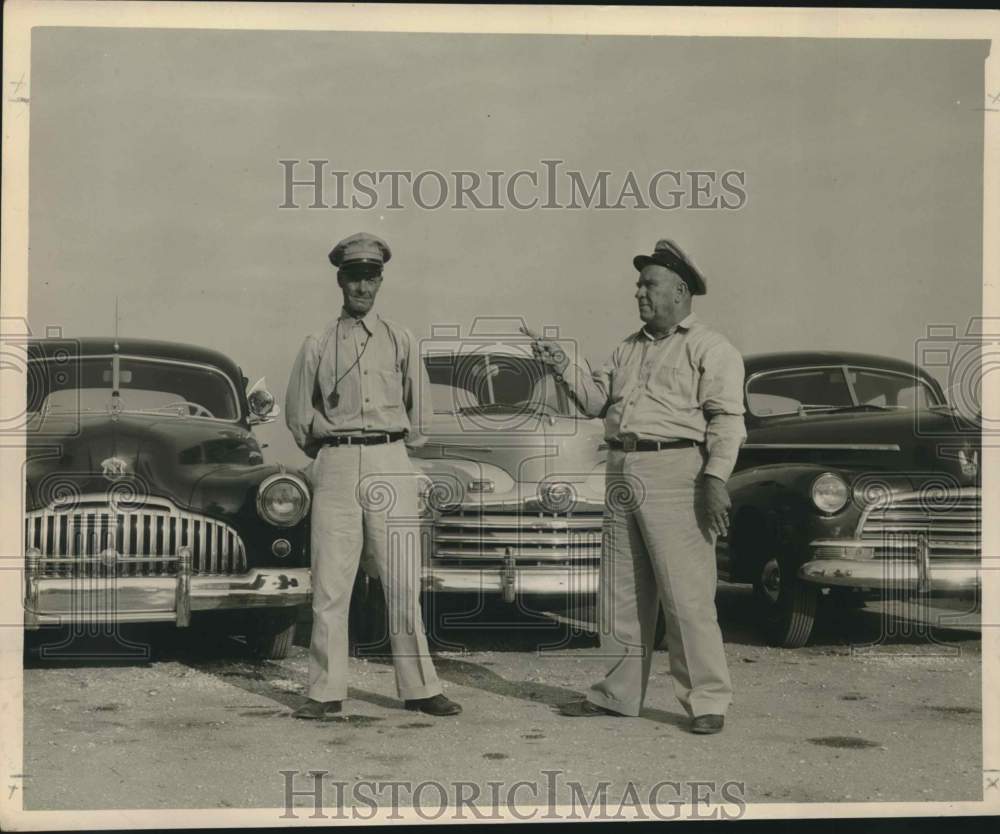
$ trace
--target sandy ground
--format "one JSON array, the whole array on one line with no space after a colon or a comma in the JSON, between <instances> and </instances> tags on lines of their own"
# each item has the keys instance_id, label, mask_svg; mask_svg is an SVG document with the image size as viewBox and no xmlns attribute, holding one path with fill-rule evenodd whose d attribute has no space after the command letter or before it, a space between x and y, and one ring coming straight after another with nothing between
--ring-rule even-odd
<instances>
[{"instance_id":1,"label":"sandy ground","mask_svg":"<svg viewBox=\"0 0 1000 834\"><path fill-rule=\"evenodd\" d=\"M326 771L324 779L348 784L347 805L359 780L473 782L487 792L487 781L535 780L554 789L560 802L573 798L571 780L591 791L605 779L612 810L633 782L641 797L655 782L702 780L740 785L730 790L753 802L982 800L980 641L976 630L938 630L933 642L918 628L905 635L899 629L880 642L886 619L873 609L839 611L809 646L795 651L764 647L752 626L747 590L727 586L720 591L719 606L736 695L724 734L708 737L692 736L672 692L667 652L656 652L645 712L640 718L567 719L557 715L553 707L582 693L608 666L595 640L546 621L512 617L493 626L448 632L435 660L447 694L465 707L461 717L438 719L403 710L396 696L391 664L383 660L351 659L352 689L341 718L318 723L293 720L288 713L302 701L307 677L307 629L302 629L289 659L256 664L237 640L189 634L180 642L161 630L148 633L155 648L151 659L27 659L25 673L25 754L23 782L25 809L283 807L288 777L297 791L312 786L307 770ZM563 647L539 651L537 646L561 641ZM426 802L436 808L439 796L432 792ZM312 807L309 795L293 804Z\"/></svg>"}]
</instances>

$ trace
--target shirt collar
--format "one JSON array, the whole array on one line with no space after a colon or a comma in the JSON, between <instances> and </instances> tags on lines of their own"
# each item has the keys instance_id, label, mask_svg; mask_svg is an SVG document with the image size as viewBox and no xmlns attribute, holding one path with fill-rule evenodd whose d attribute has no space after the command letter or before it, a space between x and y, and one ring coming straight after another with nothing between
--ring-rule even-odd
<instances>
[{"instance_id":1,"label":"shirt collar","mask_svg":"<svg viewBox=\"0 0 1000 834\"><path fill-rule=\"evenodd\" d=\"M339 319L340 321L351 322L356 321L361 323L370 335L373 335L379 317L374 308L370 309L368 313L360 319L356 319L348 314L343 307Z\"/></svg>"},{"instance_id":2,"label":"shirt collar","mask_svg":"<svg viewBox=\"0 0 1000 834\"><path fill-rule=\"evenodd\" d=\"M679 322L665 334L659 337L655 337L646 330L645 326L640 330L640 334L647 339L651 341L658 341L673 335L678 329L689 330L697 322L696 313L692 312Z\"/></svg>"}]
</instances>

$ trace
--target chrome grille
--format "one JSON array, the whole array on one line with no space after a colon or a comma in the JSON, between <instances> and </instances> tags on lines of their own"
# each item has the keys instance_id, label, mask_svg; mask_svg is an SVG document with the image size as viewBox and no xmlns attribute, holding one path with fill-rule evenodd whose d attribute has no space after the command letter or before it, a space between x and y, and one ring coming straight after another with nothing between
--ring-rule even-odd
<instances>
[{"instance_id":1,"label":"chrome grille","mask_svg":"<svg viewBox=\"0 0 1000 834\"><path fill-rule=\"evenodd\" d=\"M509 549L518 567L546 566L600 559L603 510L597 507L581 512L555 514L522 509L480 511L476 510L452 511L435 519L433 534L433 556L442 563L466 566L496 566L503 562Z\"/></svg>"},{"instance_id":2,"label":"chrome grille","mask_svg":"<svg viewBox=\"0 0 1000 834\"><path fill-rule=\"evenodd\" d=\"M981 551L981 492L979 488L968 487L940 492L909 492L897 494L884 504L877 504L864 512L860 521L858 537L876 544L876 557L900 556L900 551L909 552L915 549L914 542L926 538L931 561L979 559Z\"/></svg>"},{"instance_id":3,"label":"chrome grille","mask_svg":"<svg viewBox=\"0 0 1000 834\"><path fill-rule=\"evenodd\" d=\"M244 544L235 529L225 523L198 514L182 511L164 499L146 499L138 509L111 506L104 496L96 499L81 499L63 508L57 505L27 513L25 521L25 547L40 550L39 575L68 577L113 575L122 576L168 576L177 574L177 550L185 545L191 549L193 574L225 575L246 573L247 563Z\"/></svg>"}]
</instances>

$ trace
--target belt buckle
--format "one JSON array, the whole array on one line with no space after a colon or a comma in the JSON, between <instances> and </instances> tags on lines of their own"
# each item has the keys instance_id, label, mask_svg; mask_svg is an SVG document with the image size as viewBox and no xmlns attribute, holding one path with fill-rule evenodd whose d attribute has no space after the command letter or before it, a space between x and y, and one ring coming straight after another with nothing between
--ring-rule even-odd
<instances>
[{"instance_id":1,"label":"belt buckle","mask_svg":"<svg viewBox=\"0 0 1000 834\"><path fill-rule=\"evenodd\" d=\"M632 433L621 434L622 449L626 452L634 452L637 447L638 438L636 434Z\"/></svg>"}]
</instances>

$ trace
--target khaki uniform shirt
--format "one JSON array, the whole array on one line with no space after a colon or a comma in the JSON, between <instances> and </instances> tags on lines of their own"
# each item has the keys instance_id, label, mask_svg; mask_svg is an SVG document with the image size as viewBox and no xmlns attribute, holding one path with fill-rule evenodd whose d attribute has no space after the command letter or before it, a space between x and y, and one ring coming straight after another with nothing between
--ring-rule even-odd
<instances>
[{"instance_id":1,"label":"khaki uniform shirt","mask_svg":"<svg viewBox=\"0 0 1000 834\"><path fill-rule=\"evenodd\" d=\"M306 337L292 368L285 399L285 420L298 446L311 457L315 455L323 438L336 434L390 432L407 432L406 445L414 449L427 441L420 429L429 423L432 415L430 396L420 395L430 389L417 344L410 331L370 311L364 318L356 319L342 312L339 318L323 329Z\"/></svg>"},{"instance_id":2,"label":"khaki uniform shirt","mask_svg":"<svg viewBox=\"0 0 1000 834\"><path fill-rule=\"evenodd\" d=\"M732 473L740 447L746 437L743 400L744 367L741 355L723 336L708 328L692 312L663 337L654 338L644 328L624 340L601 369L591 374L575 364L570 364L562 376L587 416L604 416L606 439L620 440L623 433L631 433L643 439L667 441L689 439L705 443L709 455L704 472L726 481Z\"/></svg>"}]
</instances>

